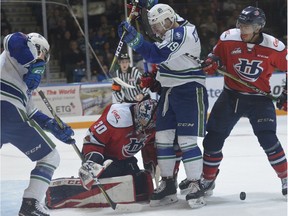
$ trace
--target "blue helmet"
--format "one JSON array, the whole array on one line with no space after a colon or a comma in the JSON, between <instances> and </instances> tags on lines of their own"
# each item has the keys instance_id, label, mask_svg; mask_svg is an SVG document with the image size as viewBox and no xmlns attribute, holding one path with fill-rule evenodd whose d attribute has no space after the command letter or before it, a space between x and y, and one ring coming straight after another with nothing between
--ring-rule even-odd
<instances>
[{"instance_id":1,"label":"blue helmet","mask_svg":"<svg viewBox=\"0 0 288 216\"><path fill-rule=\"evenodd\" d=\"M262 9L256 7L250 6L249 6L242 10L242 11L237 20L236 28L237 27L241 24L251 25L259 27L259 31L260 30L265 27L266 22L266 18L265 14Z\"/></svg>"}]
</instances>

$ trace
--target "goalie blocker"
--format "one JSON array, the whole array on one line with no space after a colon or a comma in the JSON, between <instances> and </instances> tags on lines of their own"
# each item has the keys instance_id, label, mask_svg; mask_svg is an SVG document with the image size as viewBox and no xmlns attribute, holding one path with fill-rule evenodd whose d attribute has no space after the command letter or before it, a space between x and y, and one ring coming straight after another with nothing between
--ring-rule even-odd
<instances>
[{"instance_id":1,"label":"goalie blocker","mask_svg":"<svg viewBox=\"0 0 288 216\"><path fill-rule=\"evenodd\" d=\"M51 209L70 208L90 208L109 207L109 205L99 189L95 183L89 191L85 190L82 186L79 178L70 177L72 178L62 178L56 179L51 181L50 185L46 193L46 199L45 199L47 207ZM153 192L153 184L151 176L147 171L141 171L134 176L130 175L99 179L99 181L110 197L114 202L122 204L148 200L150 196Z\"/></svg>"}]
</instances>

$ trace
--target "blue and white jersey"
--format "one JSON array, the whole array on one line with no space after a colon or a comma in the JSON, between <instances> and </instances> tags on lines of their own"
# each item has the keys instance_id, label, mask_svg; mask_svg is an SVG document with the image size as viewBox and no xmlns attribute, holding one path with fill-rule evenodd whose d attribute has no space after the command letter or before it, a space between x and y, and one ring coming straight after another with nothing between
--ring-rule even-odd
<instances>
[{"instance_id":1,"label":"blue and white jersey","mask_svg":"<svg viewBox=\"0 0 288 216\"><path fill-rule=\"evenodd\" d=\"M33 115L37 111L34 107L31 99L31 93L28 89L27 86L23 80L23 77L28 71L27 67L35 60L35 53L33 53L33 49L31 44L27 43L27 38L25 34L18 32L9 35L5 37L3 42L4 46L4 50L0 56L0 65L1 77L0 81L1 85L1 101L7 101L25 112L29 116Z\"/></svg>"},{"instance_id":2,"label":"blue and white jersey","mask_svg":"<svg viewBox=\"0 0 288 216\"><path fill-rule=\"evenodd\" d=\"M201 68L201 66L193 57L199 58L200 56L201 48L200 41L195 25L192 24L178 16L177 21L180 25L179 27L169 30L164 34L162 38L163 42L159 42L151 43L146 41L138 48L135 51L139 52L148 62L158 64L159 69L157 75L156 79L161 83L162 87L172 87L182 85L186 83L193 82L197 82L205 86L205 74Z\"/></svg>"}]
</instances>

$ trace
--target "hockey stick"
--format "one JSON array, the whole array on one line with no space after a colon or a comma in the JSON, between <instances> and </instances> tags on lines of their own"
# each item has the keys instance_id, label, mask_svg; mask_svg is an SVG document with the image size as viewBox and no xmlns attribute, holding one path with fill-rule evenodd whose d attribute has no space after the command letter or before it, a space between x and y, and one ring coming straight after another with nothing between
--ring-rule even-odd
<instances>
[{"instance_id":1,"label":"hockey stick","mask_svg":"<svg viewBox=\"0 0 288 216\"><path fill-rule=\"evenodd\" d=\"M95 180L96 185L100 190L102 194L105 198L108 203L112 209L117 210L123 212L138 212L142 210L143 209L143 205L135 203L128 204L124 204L116 203L113 201L105 190L102 185L99 181L98 178L94 177L94 182ZM84 159L77 146L74 143L73 147L77 154L84 163Z\"/></svg>"},{"instance_id":2,"label":"hockey stick","mask_svg":"<svg viewBox=\"0 0 288 216\"><path fill-rule=\"evenodd\" d=\"M127 204L119 204L114 202L107 193L100 182L99 182L98 178L95 177L94 180L96 184L97 188L98 187L102 194L105 198L112 209L121 211L122 212L137 212L142 210L143 209L143 205L135 203ZM52 107L47 98L42 90L37 89L37 91L40 96L48 109L58 124L61 129L65 128L64 127L63 123ZM84 159L83 156L80 151L75 142L72 145L75 151L83 163Z\"/></svg>"},{"instance_id":3,"label":"hockey stick","mask_svg":"<svg viewBox=\"0 0 288 216\"><path fill-rule=\"evenodd\" d=\"M125 36L127 32L128 31L123 31L123 32L115 52L114 57L111 64L109 71L109 73L113 79L115 81L121 85L122 85L129 88L135 88L135 87L128 84L123 81L118 77L117 76L115 72L116 63L118 59L120 53L122 49L123 45L124 44L123 39ZM127 21L130 23L132 19L133 15L136 10L137 4L139 0L135 0L133 3L133 6L130 13Z\"/></svg>"},{"instance_id":4,"label":"hockey stick","mask_svg":"<svg viewBox=\"0 0 288 216\"><path fill-rule=\"evenodd\" d=\"M217 69L217 72L234 80L242 84L258 93L263 95L273 100L273 101L277 101L277 98L270 94L264 91L263 91L255 86L246 82L227 72L219 69Z\"/></svg>"},{"instance_id":5,"label":"hockey stick","mask_svg":"<svg viewBox=\"0 0 288 216\"><path fill-rule=\"evenodd\" d=\"M273 101L277 101L278 99L271 94L268 93L245 81L229 73L218 68L217 71L219 73L230 78L239 83L240 83L256 92L265 96L273 100ZM186 57L187 56L192 58L200 64L203 63L203 60L200 60L199 58L186 53Z\"/></svg>"}]
</instances>

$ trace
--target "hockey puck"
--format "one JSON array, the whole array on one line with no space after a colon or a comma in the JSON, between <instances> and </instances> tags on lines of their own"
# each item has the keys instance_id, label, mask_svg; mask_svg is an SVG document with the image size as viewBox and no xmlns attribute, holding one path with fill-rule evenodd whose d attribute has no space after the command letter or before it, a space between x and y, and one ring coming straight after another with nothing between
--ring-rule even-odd
<instances>
[{"instance_id":1,"label":"hockey puck","mask_svg":"<svg viewBox=\"0 0 288 216\"><path fill-rule=\"evenodd\" d=\"M245 192L241 192L240 194L240 198L241 200L245 200L246 198L246 193Z\"/></svg>"}]
</instances>

